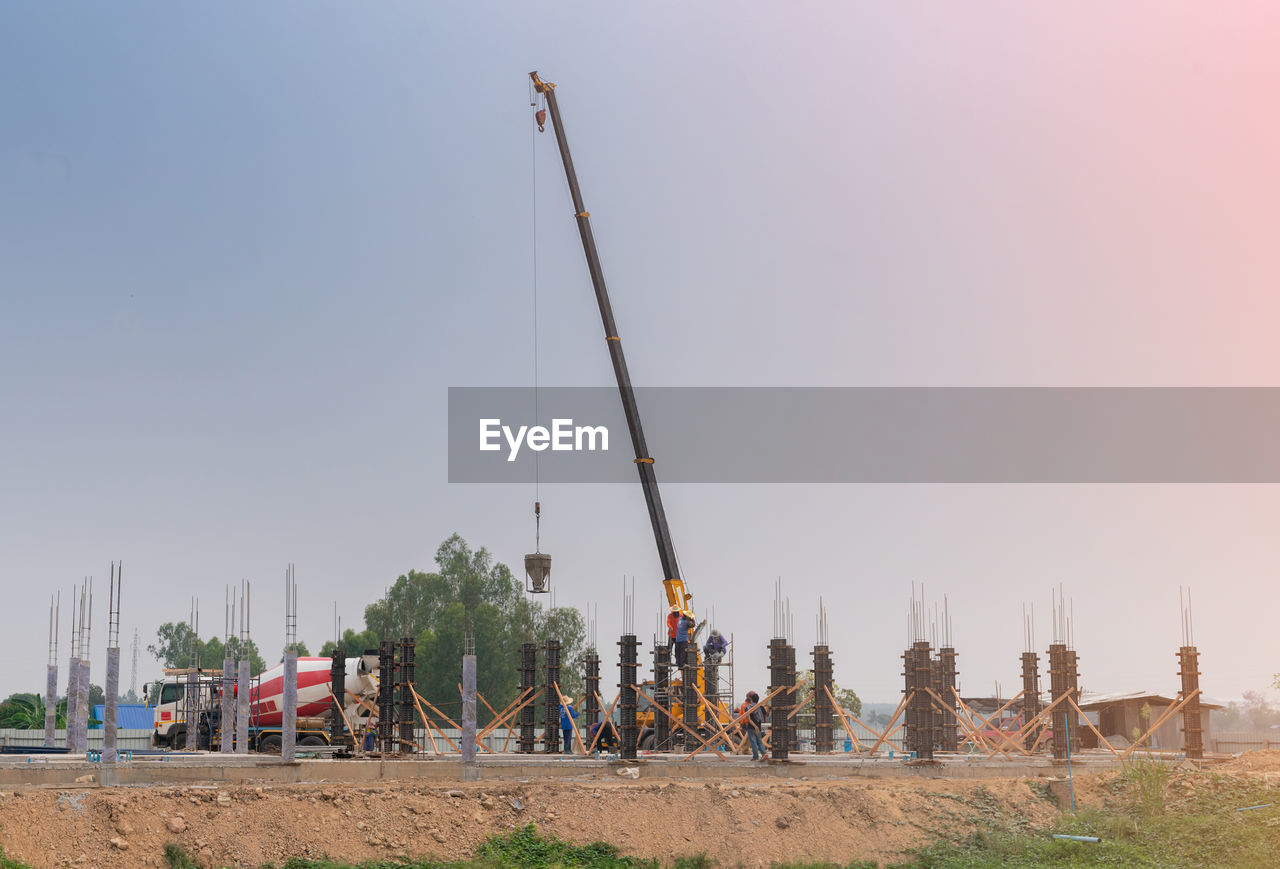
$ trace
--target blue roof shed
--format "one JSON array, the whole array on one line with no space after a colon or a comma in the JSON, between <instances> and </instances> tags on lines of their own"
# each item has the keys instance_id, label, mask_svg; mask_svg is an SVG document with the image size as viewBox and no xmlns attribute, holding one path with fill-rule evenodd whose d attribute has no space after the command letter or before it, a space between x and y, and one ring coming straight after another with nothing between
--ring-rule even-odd
<instances>
[{"instance_id":1,"label":"blue roof shed","mask_svg":"<svg viewBox=\"0 0 1280 869\"><path fill-rule=\"evenodd\" d=\"M122 729L151 730L154 726L153 711L150 707L144 704L118 704L117 711L117 728ZM102 703L93 707L93 717L99 721L103 721L105 717L105 707ZM98 724L93 729L100 729L102 725Z\"/></svg>"}]
</instances>

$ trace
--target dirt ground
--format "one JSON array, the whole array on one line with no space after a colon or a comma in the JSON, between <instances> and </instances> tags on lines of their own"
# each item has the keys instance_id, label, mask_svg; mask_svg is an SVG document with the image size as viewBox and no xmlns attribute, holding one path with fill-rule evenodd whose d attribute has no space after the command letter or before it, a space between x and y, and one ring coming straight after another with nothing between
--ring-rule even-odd
<instances>
[{"instance_id":1,"label":"dirt ground","mask_svg":"<svg viewBox=\"0 0 1280 869\"><path fill-rule=\"evenodd\" d=\"M161 865L164 843L178 842L205 865L253 866L294 856L329 856L353 860L404 856L446 858L469 857L485 837L533 822L541 830L575 842L609 841L631 855L665 858L706 853L725 865L762 866L784 860L896 859L905 850L948 834L958 838L989 818L1045 826L1057 816L1058 808L1024 778L975 781L881 779L835 782L735 779L733 784L663 783L602 778L598 781L458 784L448 787L385 783L374 786L312 785L215 788L194 787L23 791L0 794L0 839L6 854L39 867Z\"/></svg>"}]
</instances>

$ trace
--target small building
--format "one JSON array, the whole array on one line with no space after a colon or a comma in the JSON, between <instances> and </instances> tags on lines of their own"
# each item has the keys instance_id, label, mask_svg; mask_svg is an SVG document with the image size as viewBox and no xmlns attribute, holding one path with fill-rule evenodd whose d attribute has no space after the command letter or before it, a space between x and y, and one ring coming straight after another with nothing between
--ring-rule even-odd
<instances>
[{"instance_id":1,"label":"small building","mask_svg":"<svg viewBox=\"0 0 1280 869\"><path fill-rule=\"evenodd\" d=\"M124 730L150 730L154 728L153 709L145 704L122 704L117 704L117 728ZM105 716L105 705L99 703L93 707L93 717L98 723L93 725L93 729L101 729Z\"/></svg>"},{"instance_id":2,"label":"small building","mask_svg":"<svg viewBox=\"0 0 1280 869\"><path fill-rule=\"evenodd\" d=\"M1178 700L1157 693L1140 691L1111 693L1082 692L1080 706L1104 737L1117 748L1131 744L1136 734L1144 734ZM1181 709L1161 725L1145 744L1154 749L1176 751L1185 749ZM1210 710L1223 708L1219 705L1207 702L1201 699L1203 742L1206 748L1210 745ZM1096 742L1096 737L1082 733L1081 738L1085 743Z\"/></svg>"}]
</instances>

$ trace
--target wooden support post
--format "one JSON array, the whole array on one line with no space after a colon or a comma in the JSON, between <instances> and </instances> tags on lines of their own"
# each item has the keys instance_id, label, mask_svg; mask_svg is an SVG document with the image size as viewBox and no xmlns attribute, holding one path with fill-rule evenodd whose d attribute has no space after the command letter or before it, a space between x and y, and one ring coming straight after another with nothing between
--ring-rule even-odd
<instances>
[{"instance_id":1,"label":"wooden support post","mask_svg":"<svg viewBox=\"0 0 1280 869\"><path fill-rule=\"evenodd\" d=\"M1092 723L1072 697L1068 694L1070 704L1080 716L1086 725L1095 735L1099 739L1100 743L1114 754L1118 754L1117 750L1113 747Z\"/></svg>"},{"instance_id":2,"label":"wooden support post","mask_svg":"<svg viewBox=\"0 0 1280 869\"><path fill-rule=\"evenodd\" d=\"M600 723L600 727L597 730L596 736L592 738L591 744L588 753L594 751L601 734L604 732L605 722L616 731L612 722L613 711L617 704L621 695L621 690L616 694L612 703L608 705L607 713ZM595 695L603 710L605 706L602 698L598 692Z\"/></svg>"},{"instance_id":3,"label":"wooden support post","mask_svg":"<svg viewBox=\"0 0 1280 869\"><path fill-rule=\"evenodd\" d=\"M1019 729L1012 737L1012 741L1022 741L1031 729L1043 720L1049 717L1053 709L1071 695L1064 692L1058 699L1053 701ZM1043 737L1043 732L1035 745L1029 753L1034 753ZM987 758L994 756L997 752L993 750L988 754Z\"/></svg>"},{"instance_id":4,"label":"wooden support post","mask_svg":"<svg viewBox=\"0 0 1280 869\"><path fill-rule=\"evenodd\" d=\"M696 731L684 724L682 720L675 718L659 705L653 702L647 695L643 695L650 700L651 706L659 711L667 717L671 722L690 735L702 745L702 747L712 751L718 755L723 761L728 759L722 752L717 749L713 748L711 744L701 738ZM630 686L639 694L645 694L638 686Z\"/></svg>"},{"instance_id":5,"label":"wooden support post","mask_svg":"<svg viewBox=\"0 0 1280 869\"><path fill-rule=\"evenodd\" d=\"M905 695L891 719L885 732L877 741L868 754L874 754L878 749L880 745L887 741L891 734L888 727L892 727L894 723L913 697L915 692L914 690ZM894 732L900 728L894 728Z\"/></svg>"},{"instance_id":6,"label":"wooden support post","mask_svg":"<svg viewBox=\"0 0 1280 869\"><path fill-rule=\"evenodd\" d=\"M785 690L786 686L779 686L732 720L719 728L711 738L713 742L720 738L726 737L731 728L738 725L748 717L753 710L764 705L777 694ZM709 747L705 742L704 745L683 758L687 760ZM735 746L734 753L740 751L747 738L745 734L742 741Z\"/></svg>"},{"instance_id":7,"label":"wooden support post","mask_svg":"<svg viewBox=\"0 0 1280 869\"><path fill-rule=\"evenodd\" d=\"M518 713L519 709L523 707L522 701L526 700L528 694L519 696L508 704L501 713L495 713L494 719L477 734L477 738L482 738L486 736L493 730L504 723L509 714L513 714ZM517 704L521 704L518 708L512 709ZM481 696L477 693L477 697ZM488 707L487 701L485 704Z\"/></svg>"},{"instance_id":8,"label":"wooden support post","mask_svg":"<svg viewBox=\"0 0 1280 869\"><path fill-rule=\"evenodd\" d=\"M863 745L859 737L853 729L850 723L849 718L834 697L829 686L823 685L824 690L831 702L833 709L839 717L846 732L850 738L850 741L855 753L860 754ZM854 718L853 720L869 730L866 725Z\"/></svg>"},{"instance_id":9,"label":"wooden support post","mask_svg":"<svg viewBox=\"0 0 1280 869\"><path fill-rule=\"evenodd\" d=\"M417 710L423 721L426 734L432 745L433 753L438 755L441 753L435 740L431 732L433 722L428 717L423 710L421 706L417 701L417 691L412 691L414 697ZM441 732L441 737L445 739L450 745L454 744ZM458 750L456 745L454 750Z\"/></svg>"}]
</instances>

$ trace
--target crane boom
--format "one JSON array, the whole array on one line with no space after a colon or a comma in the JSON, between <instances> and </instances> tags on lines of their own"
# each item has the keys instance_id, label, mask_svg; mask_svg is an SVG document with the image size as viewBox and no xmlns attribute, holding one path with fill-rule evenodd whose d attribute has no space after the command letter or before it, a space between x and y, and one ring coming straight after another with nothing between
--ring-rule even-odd
<instances>
[{"instance_id":1,"label":"crane boom","mask_svg":"<svg viewBox=\"0 0 1280 869\"><path fill-rule=\"evenodd\" d=\"M599 309L610 355L635 455L634 459L647 505L664 577L664 585L669 604L685 610L690 597L681 578L651 456L648 452L634 391L631 382L620 337L617 329L587 211L583 201L557 102L554 83L542 81L535 70L530 74L535 90L545 97L568 183L578 227Z\"/></svg>"}]
</instances>

